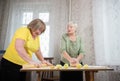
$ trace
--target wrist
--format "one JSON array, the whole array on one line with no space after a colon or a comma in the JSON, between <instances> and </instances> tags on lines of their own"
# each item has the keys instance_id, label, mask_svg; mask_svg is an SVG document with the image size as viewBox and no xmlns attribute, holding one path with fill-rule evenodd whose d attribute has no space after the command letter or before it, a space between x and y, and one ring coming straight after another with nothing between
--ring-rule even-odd
<instances>
[{"instance_id":1,"label":"wrist","mask_svg":"<svg viewBox=\"0 0 120 81\"><path fill-rule=\"evenodd\" d=\"M41 63L46 63L46 60L42 60Z\"/></svg>"},{"instance_id":2,"label":"wrist","mask_svg":"<svg viewBox=\"0 0 120 81\"><path fill-rule=\"evenodd\" d=\"M41 58L41 61L45 61L44 57L42 60Z\"/></svg>"},{"instance_id":3,"label":"wrist","mask_svg":"<svg viewBox=\"0 0 120 81\"><path fill-rule=\"evenodd\" d=\"M81 60L78 56L77 59L77 61L80 61Z\"/></svg>"},{"instance_id":4,"label":"wrist","mask_svg":"<svg viewBox=\"0 0 120 81\"><path fill-rule=\"evenodd\" d=\"M72 58L70 58L67 60L71 63L72 62Z\"/></svg>"}]
</instances>

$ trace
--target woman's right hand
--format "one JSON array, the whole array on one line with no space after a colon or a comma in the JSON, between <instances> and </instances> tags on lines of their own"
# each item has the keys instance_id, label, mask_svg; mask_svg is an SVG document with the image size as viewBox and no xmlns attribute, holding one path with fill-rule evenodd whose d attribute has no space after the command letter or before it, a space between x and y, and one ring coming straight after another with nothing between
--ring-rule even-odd
<instances>
[{"instance_id":1,"label":"woman's right hand","mask_svg":"<svg viewBox=\"0 0 120 81\"><path fill-rule=\"evenodd\" d=\"M75 58L71 58L69 62L72 63L76 63L76 59Z\"/></svg>"},{"instance_id":2,"label":"woman's right hand","mask_svg":"<svg viewBox=\"0 0 120 81\"><path fill-rule=\"evenodd\" d=\"M76 65L78 62L79 61L75 58L70 58L72 59L68 62L70 62L70 66L76 66Z\"/></svg>"},{"instance_id":3,"label":"woman's right hand","mask_svg":"<svg viewBox=\"0 0 120 81\"><path fill-rule=\"evenodd\" d=\"M33 65L36 67L41 67L42 66L41 63L32 61L32 62L29 63Z\"/></svg>"},{"instance_id":4,"label":"woman's right hand","mask_svg":"<svg viewBox=\"0 0 120 81\"><path fill-rule=\"evenodd\" d=\"M45 60L42 61L43 64L48 64L46 65L51 66L54 65L49 62Z\"/></svg>"}]
</instances>

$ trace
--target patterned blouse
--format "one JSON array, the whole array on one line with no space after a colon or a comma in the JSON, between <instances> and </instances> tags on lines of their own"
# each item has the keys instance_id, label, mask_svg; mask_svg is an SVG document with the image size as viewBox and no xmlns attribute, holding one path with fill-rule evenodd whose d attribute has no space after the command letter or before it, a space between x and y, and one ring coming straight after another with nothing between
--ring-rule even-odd
<instances>
[{"instance_id":1,"label":"patterned blouse","mask_svg":"<svg viewBox=\"0 0 120 81\"><path fill-rule=\"evenodd\" d=\"M76 41L71 41L68 36L67 33L62 35L61 44L60 50L61 52L61 61L65 63L68 63L69 64L68 60L64 58L62 53L65 51L70 55L68 56L74 57L72 58L76 58L79 54L84 54L83 46L81 40L82 39L78 36L77 35ZM81 61L80 60L80 62L81 62Z\"/></svg>"}]
</instances>

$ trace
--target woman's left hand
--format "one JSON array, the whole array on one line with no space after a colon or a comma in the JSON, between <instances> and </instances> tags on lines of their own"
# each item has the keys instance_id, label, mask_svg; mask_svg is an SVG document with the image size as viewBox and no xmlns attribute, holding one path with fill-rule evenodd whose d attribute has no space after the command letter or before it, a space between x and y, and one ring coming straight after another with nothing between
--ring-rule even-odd
<instances>
[{"instance_id":1,"label":"woman's left hand","mask_svg":"<svg viewBox=\"0 0 120 81\"><path fill-rule=\"evenodd\" d=\"M43 64L47 64L49 66L54 65L49 62L45 60L42 61Z\"/></svg>"},{"instance_id":2,"label":"woman's left hand","mask_svg":"<svg viewBox=\"0 0 120 81\"><path fill-rule=\"evenodd\" d=\"M75 63L79 63L79 60L76 58L71 58L74 59Z\"/></svg>"}]
</instances>

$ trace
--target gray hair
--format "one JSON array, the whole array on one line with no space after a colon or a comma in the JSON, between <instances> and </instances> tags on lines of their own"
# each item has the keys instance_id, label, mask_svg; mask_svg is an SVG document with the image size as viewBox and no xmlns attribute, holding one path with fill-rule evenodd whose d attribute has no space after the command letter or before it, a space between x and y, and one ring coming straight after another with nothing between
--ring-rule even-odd
<instances>
[{"instance_id":1,"label":"gray hair","mask_svg":"<svg viewBox=\"0 0 120 81\"><path fill-rule=\"evenodd\" d=\"M79 26L77 24L71 21L66 25L74 26L73 27L77 28Z\"/></svg>"}]
</instances>

